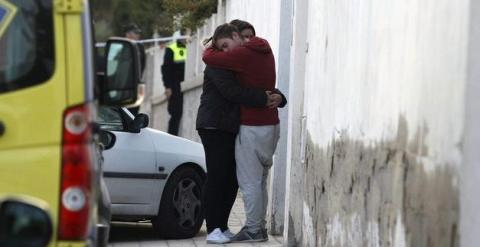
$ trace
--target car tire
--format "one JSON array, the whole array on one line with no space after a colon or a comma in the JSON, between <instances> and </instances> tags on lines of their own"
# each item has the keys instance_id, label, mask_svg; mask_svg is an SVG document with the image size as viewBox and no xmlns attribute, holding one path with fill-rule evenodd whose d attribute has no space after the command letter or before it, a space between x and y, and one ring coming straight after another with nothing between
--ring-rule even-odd
<instances>
[{"instance_id":1,"label":"car tire","mask_svg":"<svg viewBox=\"0 0 480 247\"><path fill-rule=\"evenodd\" d=\"M180 239L191 238L197 234L204 220L204 205L203 201L204 185L204 181L200 173L191 167L181 167L171 175L164 189L159 208L158 215L152 219L152 224L154 229L161 237L171 239Z\"/></svg>"}]
</instances>

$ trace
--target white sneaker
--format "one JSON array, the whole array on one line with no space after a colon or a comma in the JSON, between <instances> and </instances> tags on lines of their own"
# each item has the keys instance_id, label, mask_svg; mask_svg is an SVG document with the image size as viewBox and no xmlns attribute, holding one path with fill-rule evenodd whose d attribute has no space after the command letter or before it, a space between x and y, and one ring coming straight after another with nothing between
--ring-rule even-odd
<instances>
[{"instance_id":1,"label":"white sneaker","mask_svg":"<svg viewBox=\"0 0 480 247\"><path fill-rule=\"evenodd\" d=\"M224 235L220 229L221 228L215 228L209 235L208 233L206 240L207 244L222 244L227 243L231 240L229 238Z\"/></svg>"},{"instance_id":2,"label":"white sneaker","mask_svg":"<svg viewBox=\"0 0 480 247\"><path fill-rule=\"evenodd\" d=\"M223 234L228 238L231 239L234 235L230 230L230 229L227 228L224 232L223 230Z\"/></svg>"}]
</instances>

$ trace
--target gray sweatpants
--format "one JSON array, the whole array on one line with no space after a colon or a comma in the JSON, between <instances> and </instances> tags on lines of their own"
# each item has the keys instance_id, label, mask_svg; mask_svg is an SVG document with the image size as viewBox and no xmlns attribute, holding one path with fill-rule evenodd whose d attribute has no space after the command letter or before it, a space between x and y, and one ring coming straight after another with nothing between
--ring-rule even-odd
<instances>
[{"instance_id":1,"label":"gray sweatpants","mask_svg":"<svg viewBox=\"0 0 480 247\"><path fill-rule=\"evenodd\" d=\"M279 137L279 125L257 126L253 126L241 125L239 132L236 138L235 149L235 155L237 166L236 170L237 174L238 183L243 196L246 218L245 226L252 232L256 232L261 229L265 228L266 222L266 214L268 201L267 184L268 172L273 163L273 157Z\"/></svg>"}]
</instances>

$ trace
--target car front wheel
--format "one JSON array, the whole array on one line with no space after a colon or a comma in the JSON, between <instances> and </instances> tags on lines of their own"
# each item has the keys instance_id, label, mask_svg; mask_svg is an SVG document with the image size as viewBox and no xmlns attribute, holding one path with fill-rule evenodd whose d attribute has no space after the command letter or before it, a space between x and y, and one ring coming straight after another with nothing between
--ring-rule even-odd
<instances>
[{"instance_id":1,"label":"car front wheel","mask_svg":"<svg viewBox=\"0 0 480 247\"><path fill-rule=\"evenodd\" d=\"M169 179L164 189L159 209L158 215L152 219L152 225L161 237L176 239L191 238L197 234L203 222L204 216L202 198L204 185L202 177L194 168L188 167L182 167L174 172Z\"/></svg>"}]
</instances>

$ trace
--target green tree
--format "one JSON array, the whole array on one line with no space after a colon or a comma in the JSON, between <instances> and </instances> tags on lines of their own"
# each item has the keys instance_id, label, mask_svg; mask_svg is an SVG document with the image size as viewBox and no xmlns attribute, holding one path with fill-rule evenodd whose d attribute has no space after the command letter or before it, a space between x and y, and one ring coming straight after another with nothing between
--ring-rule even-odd
<instances>
[{"instance_id":1,"label":"green tree","mask_svg":"<svg viewBox=\"0 0 480 247\"><path fill-rule=\"evenodd\" d=\"M212 13L216 11L217 0L144 0L140 1L124 0L91 0L92 10L95 23L96 37L98 41L103 41L112 36L123 36L124 27L131 22L136 23L142 30L142 38L151 38L155 31L161 36L171 36L174 30L185 29L194 30L203 23L206 18L210 17Z\"/></svg>"},{"instance_id":2,"label":"green tree","mask_svg":"<svg viewBox=\"0 0 480 247\"><path fill-rule=\"evenodd\" d=\"M195 31L197 27L201 26L207 18L209 18L212 14L216 12L217 6L217 0L164 0L164 5L165 11L169 13L173 20L177 20L177 23L174 23L176 29L187 29L191 31Z\"/></svg>"}]
</instances>

